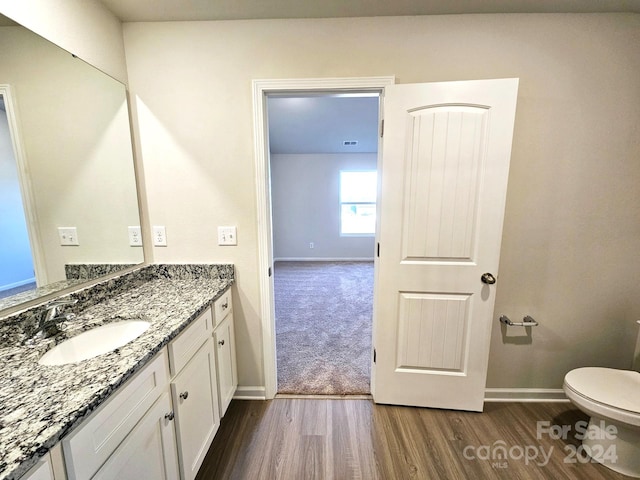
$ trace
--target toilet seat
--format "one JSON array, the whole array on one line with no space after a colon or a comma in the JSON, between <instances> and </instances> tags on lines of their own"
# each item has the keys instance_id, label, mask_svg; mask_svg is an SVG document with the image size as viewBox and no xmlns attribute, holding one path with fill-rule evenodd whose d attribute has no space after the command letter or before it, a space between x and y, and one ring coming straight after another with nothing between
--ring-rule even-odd
<instances>
[{"instance_id":1,"label":"toilet seat","mask_svg":"<svg viewBox=\"0 0 640 480\"><path fill-rule=\"evenodd\" d=\"M640 427L640 373L635 371L596 367L584 367L570 371L564 378L564 391L569 399L592 415L607 418Z\"/></svg>"}]
</instances>

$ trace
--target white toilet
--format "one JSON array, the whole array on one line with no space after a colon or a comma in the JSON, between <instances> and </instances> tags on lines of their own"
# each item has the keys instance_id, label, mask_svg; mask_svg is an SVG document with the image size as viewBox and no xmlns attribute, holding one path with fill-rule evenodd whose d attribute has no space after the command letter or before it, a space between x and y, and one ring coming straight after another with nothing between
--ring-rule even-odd
<instances>
[{"instance_id":1,"label":"white toilet","mask_svg":"<svg viewBox=\"0 0 640 480\"><path fill-rule=\"evenodd\" d=\"M597 367L583 367L571 371L565 376L563 388L566 395L576 406L591 417L588 429L582 441L584 453L588 454L596 461L615 471L633 477L640 478L640 372Z\"/></svg>"}]
</instances>

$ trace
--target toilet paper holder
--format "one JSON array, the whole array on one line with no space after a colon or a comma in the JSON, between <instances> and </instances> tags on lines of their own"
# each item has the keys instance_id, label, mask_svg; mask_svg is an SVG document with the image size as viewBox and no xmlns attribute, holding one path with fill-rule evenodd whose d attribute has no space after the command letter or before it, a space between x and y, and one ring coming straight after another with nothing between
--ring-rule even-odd
<instances>
[{"instance_id":1,"label":"toilet paper holder","mask_svg":"<svg viewBox=\"0 0 640 480\"><path fill-rule=\"evenodd\" d=\"M500 322L508 326L519 326L530 327L537 326L540 324L534 319L528 315L523 318L523 322L514 322L509 319L506 315L501 315L499 319Z\"/></svg>"}]
</instances>

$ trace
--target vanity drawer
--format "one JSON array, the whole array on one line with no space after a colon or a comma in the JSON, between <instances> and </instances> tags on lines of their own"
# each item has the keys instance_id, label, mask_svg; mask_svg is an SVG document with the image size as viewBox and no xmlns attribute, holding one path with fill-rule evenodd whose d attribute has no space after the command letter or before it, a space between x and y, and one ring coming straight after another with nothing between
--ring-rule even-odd
<instances>
[{"instance_id":1,"label":"vanity drawer","mask_svg":"<svg viewBox=\"0 0 640 480\"><path fill-rule=\"evenodd\" d=\"M202 345L212 334L211 328L212 322L212 313L211 308L208 308L168 345L170 371L173 378L188 362L199 349Z\"/></svg>"},{"instance_id":2,"label":"vanity drawer","mask_svg":"<svg viewBox=\"0 0 640 480\"><path fill-rule=\"evenodd\" d=\"M155 358L131 379L121 387L101 406L94 412L73 432L62 441L67 471L69 480L89 479L113 452L166 389L169 381L167 356L164 348Z\"/></svg>"},{"instance_id":3,"label":"vanity drawer","mask_svg":"<svg viewBox=\"0 0 640 480\"><path fill-rule=\"evenodd\" d=\"M228 289L223 295L214 302L215 319L215 323L214 328L218 326L226 317L232 310L232 300L231 289Z\"/></svg>"}]
</instances>

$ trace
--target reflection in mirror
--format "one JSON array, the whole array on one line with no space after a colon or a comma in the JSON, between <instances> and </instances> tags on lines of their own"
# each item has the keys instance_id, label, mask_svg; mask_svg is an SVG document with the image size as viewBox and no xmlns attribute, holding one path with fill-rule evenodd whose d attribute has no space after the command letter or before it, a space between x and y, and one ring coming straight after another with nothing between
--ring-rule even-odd
<instances>
[{"instance_id":1,"label":"reflection in mirror","mask_svg":"<svg viewBox=\"0 0 640 480\"><path fill-rule=\"evenodd\" d=\"M0 86L0 212L0 230L3 234L0 237L0 282L1 287L0 296L4 297L32 289L36 287L34 268L20 187L20 180L11 137L5 102L6 90Z\"/></svg>"},{"instance_id":2,"label":"reflection in mirror","mask_svg":"<svg viewBox=\"0 0 640 480\"><path fill-rule=\"evenodd\" d=\"M144 261L142 247L130 245L128 227L140 225L125 86L25 28L0 17L0 175L0 311L53 292Z\"/></svg>"}]
</instances>

